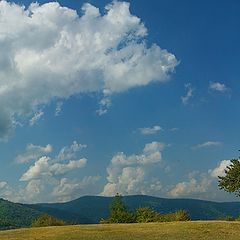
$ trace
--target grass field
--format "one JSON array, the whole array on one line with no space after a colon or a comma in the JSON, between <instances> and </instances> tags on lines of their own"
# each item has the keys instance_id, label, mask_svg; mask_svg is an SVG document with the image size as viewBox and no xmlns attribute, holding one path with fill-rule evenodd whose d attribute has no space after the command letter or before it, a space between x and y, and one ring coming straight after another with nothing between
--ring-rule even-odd
<instances>
[{"instance_id":1,"label":"grass field","mask_svg":"<svg viewBox=\"0 0 240 240\"><path fill-rule=\"evenodd\" d=\"M197 239L208 240L221 240L225 239L230 240L240 240L240 223L238 222L203 221L198 221L196 222L182 222L160 223L136 224L101 225L84 225L72 226L56 227L38 228L2 231L0 233L0 239L3 240L74 240L151 240L174 240L193 240Z\"/></svg>"}]
</instances>

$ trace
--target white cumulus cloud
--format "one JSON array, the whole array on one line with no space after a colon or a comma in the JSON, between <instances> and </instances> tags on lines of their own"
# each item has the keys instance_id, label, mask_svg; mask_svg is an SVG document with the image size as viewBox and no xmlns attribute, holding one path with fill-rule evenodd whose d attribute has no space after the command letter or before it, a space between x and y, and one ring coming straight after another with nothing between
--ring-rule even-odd
<instances>
[{"instance_id":1,"label":"white cumulus cloud","mask_svg":"<svg viewBox=\"0 0 240 240\"><path fill-rule=\"evenodd\" d=\"M209 189L210 185L212 182L211 178L207 178L209 177L207 175L203 175L199 177L201 178L192 177L187 180L188 181L183 181L178 183L170 190L169 195L173 197L186 196L194 196L194 194L201 194L207 192Z\"/></svg>"},{"instance_id":2,"label":"white cumulus cloud","mask_svg":"<svg viewBox=\"0 0 240 240\"><path fill-rule=\"evenodd\" d=\"M53 190L52 195L53 197L59 201L68 201L73 199L79 197L80 193L82 194L85 193L89 194L92 191L89 191L89 188L93 188L93 185L97 183L95 182L98 182L100 178L100 176L89 176L84 178L80 180L73 180L66 178L62 178Z\"/></svg>"},{"instance_id":3,"label":"white cumulus cloud","mask_svg":"<svg viewBox=\"0 0 240 240\"><path fill-rule=\"evenodd\" d=\"M222 83L216 82L210 82L209 85L209 89L220 92L224 92L228 91L228 89L226 85Z\"/></svg>"},{"instance_id":4,"label":"white cumulus cloud","mask_svg":"<svg viewBox=\"0 0 240 240\"><path fill-rule=\"evenodd\" d=\"M231 163L231 161L229 160L222 160L216 168L212 170L209 170L210 175L215 178L218 178L218 176L224 176L225 174L226 167L230 165Z\"/></svg>"},{"instance_id":5,"label":"white cumulus cloud","mask_svg":"<svg viewBox=\"0 0 240 240\"><path fill-rule=\"evenodd\" d=\"M114 156L111 161L107 169L107 184L105 185L101 195L115 195L116 193L120 193L124 195L133 194L159 194L159 192L162 188L162 185L158 178L154 178L151 174L151 170L157 168L161 168L160 163L162 163L162 156L161 152L164 148L164 144L157 142L153 142L146 144L141 154L137 155L135 154L128 156L123 153L119 153Z\"/></svg>"},{"instance_id":6,"label":"white cumulus cloud","mask_svg":"<svg viewBox=\"0 0 240 240\"><path fill-rule=\"evenodd\" d=\"M148 46L145 42L147 35L147 30L140 18L131 14L129 10L129 3L116 1L106 6L104 14L100 13L99 9L88 3L83 5L81 17L74 10L61 6L56 2L51 2L41 5L34 3L27 8L4 0L0 2L0 103L0 139L7 138L14 128L14 122L19 118L29 118L41 106L53 100L64 100L71 96L82 93L110 91L112 94L130 89L139 86L144 86L154 81L165 82L178 63L174 55L156 45ZM106 96L100 104L100 114L105 113L110 102ZM39 113L30 123L34 123L43 114Z\"/></svg>"},{"instance_id":7,"label":"white cumulus cloud","mask_svg":"<svg viewBox=\"0 0 240 240\"><path fill-rule=\"evenodd\" d=\"M228 195L224 192L218 189L218 176L224 176L226 168L231 164L231 160L223 160L213 169L209 169L208 171L204 172L192 172L188 175L188 179L181 181L178 183L173 187L172 187L168 193L171 197L186 197L204 199L211 200L227 199Z\"/></svg>"}]
</instances>

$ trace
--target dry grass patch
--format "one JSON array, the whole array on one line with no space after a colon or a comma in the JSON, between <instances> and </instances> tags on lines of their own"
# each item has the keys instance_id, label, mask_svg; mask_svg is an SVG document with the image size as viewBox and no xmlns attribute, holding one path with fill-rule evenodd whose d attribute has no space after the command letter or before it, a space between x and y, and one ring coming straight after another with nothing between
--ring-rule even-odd
<instances>
[{"instance_id":1,"label":"dry grass patch","mask_svg":"<svg viewBox=\"0 0 240 240\"><path fill-rule=\"evenodd\" d=\"M177 239L186 240L215 240L213 239L222 240L240 240L240 222L208 221L197 221L195 222L180 222L158 223L136 224L117 224L95 225L82 225L72 226L52 227L40 228L24 229L5 231L0 232L0 239L3 240L137 240L179 240Z\"/></svg>"}]
</instances>

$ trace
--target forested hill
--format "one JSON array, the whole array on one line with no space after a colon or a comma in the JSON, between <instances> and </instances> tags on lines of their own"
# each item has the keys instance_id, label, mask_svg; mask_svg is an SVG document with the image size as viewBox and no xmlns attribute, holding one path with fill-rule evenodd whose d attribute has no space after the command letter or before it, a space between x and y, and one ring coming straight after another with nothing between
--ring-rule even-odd
<instances>
[{"instance_id":1,"label":"forested hill","mask_svg":"<svg viewBox=\"0 0 240 240\"><path fill-rule=\"evenodd\" d=\"M85 196L69 202L63 203L55 203L47 204L49 203L37 204L19 204L0 199L0 229L6 229L30 226L33 219L44 213L48 213L48 214L71 223L98 223L101 218L107 218L109 214L109 206L114 198L109 197L93 196ZM226 202L222 203L207 201L188 199L167 199L148 196L137 195L135 196L127 196L123 197L124 203L128 206L129 210L133 210L139 207L150 207L161 213L166 213L173 212L179 209L183 209L188 212L193 220L199 220L197 219L206 220L219 219L230 215L236 218L240 215L240 202Z\"/></svg>"},{"instance_id":2,"label":"forested hill","mask_svg":"<svg viewBox=\"0 0 240 240\"><path fill-rule=\"evenodd\" d=\"M42 213L37 210L35 210L24 205L10 202L3 199L0 199L0 229L7 229L23 227L30 226L33 219L37 217Z\"/></svg>"},{"instance_id":3,"label":"forested hill","mask_svg":"<svg viewBox=\"0 0 240 240\"><path fill-rule=\"evenodd\" d=\"M199 200L189 199L170 199L160 198L148 196L138 195L134 196L126 196L123 198L125 203L131 211L139 207L150 207L161 213L166 213L173 212L179 209L183 209L187 211L190 215L192 220L199 220L197 219L206 220L219 219L230 215L237 218L240 214L240 202L226 202L220 203L216 202ZM49 214L67 221L70 221L76 223L98 223L101 218L107 218L109 214L109 206L112 201L112 197L90 196L85 196L69 202L63 203L48 204L44 204L26 205L38 211L50 213Z\"/></svg>"}]
</instances>

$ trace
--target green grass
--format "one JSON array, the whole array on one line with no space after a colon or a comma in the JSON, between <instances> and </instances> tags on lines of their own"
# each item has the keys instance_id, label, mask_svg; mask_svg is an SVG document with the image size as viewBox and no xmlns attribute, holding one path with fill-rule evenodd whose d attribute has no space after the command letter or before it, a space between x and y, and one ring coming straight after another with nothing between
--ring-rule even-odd
<instances>
[{"instance_id":1,"label":"green grass","mask_svg":"<svg viewBox=\"0 0 240 240\"><path fill-rule=\"evenodd\" d=\"M240 222L200 221L196 222L182 222L160 223L134 224L97 225L84 225L72 226L54 227L40 228L24 229L4 231L0 231L0 239L3 240L137 240L179 240L199 240L197 239L206 240L225 240L223 239L232 240L240 240Z\"/></svg>"}]
</instances>

